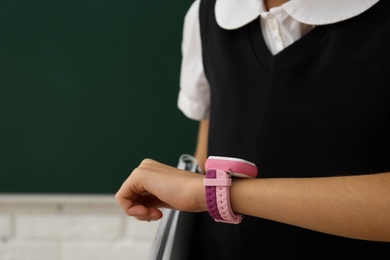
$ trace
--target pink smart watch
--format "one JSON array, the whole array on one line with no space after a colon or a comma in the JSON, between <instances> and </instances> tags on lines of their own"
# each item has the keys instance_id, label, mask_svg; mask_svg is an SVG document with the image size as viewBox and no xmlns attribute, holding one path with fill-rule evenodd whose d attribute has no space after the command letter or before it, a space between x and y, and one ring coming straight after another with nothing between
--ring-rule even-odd
<instances>
[{"instance_id":1,"label":"pink smart watch","mask_svg":"<svg viewBox=\"0 0 390 260\"><path fill-rule=\"evenodd\" d=\"M235 214L231 209L229 192L231 184L231 177L254 178L257 176L257 168L255 164L245 160L237 158L228 157L210 156L206 161L205 165L206 173L206 177L204 180L206 199L206 203L210 216L213 217L216 222L221 222L225 223L238 224L242 221L242 214Z\"/></svg>"}]
</instances>

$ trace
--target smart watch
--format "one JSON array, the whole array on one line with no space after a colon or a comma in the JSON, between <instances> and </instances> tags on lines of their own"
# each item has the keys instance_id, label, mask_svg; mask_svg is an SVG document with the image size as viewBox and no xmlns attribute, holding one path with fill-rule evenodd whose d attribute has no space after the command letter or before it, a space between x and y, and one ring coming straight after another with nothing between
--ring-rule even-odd
<instances>
[{"instance_id":1,"label":"smart watch","mask_svg":"<svg viewBox=\"0 0 390 260\"><path fill-rule=\"evenodd\" d=\"M231 184L232 184L231 177L250 178L256 178L257 174L257 168L255 164L251 162L242 159L230 157L210 156L205 162L206 175L204 182L207 208L210 215L216 222L220 222L234 224L239 224L243 218L242 214L237 214L233 212L230 203L230 196L229 192Z\"/></svg>"}]
</instances>

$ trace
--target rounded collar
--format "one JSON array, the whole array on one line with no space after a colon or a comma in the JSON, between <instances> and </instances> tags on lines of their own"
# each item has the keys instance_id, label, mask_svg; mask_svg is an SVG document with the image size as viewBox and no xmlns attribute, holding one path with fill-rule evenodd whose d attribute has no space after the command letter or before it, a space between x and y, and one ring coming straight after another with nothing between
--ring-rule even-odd
<instances>
[{"instance_id":1,"label":"rounded collar","mask_svg":"<svg viewBox=\"0 0 390 260\"><path fill-rule=\"evenodd\" d=\"M360 14L367 10L380 0L362 0L358 1L354 0L291 0L280 6L293 18L302 23L313 25L321 25L335 23L351 18ZM225 29L237 29L252 21L262 13L266 11L262 0L216 0L215 13L217 22L219 26Z\"/></svg>"}]
</instances>

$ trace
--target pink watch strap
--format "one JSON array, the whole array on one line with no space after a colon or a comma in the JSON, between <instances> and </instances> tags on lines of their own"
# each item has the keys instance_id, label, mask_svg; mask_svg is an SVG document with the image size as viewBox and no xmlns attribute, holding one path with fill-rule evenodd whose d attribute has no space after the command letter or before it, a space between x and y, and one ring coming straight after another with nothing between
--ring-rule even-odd
<instances>
[{"instance_id":1,"label":"pink watch strap","mask_svg":"<svg viewBox=\"0 0 390 260\"><path fill-rule=\"evenodd\" d=\"M213 217L216 222L221 222L235 224L239 224L243 217L241 214L235 214L231 208L230 199L230 194L231 178L232 176L244 178L255 178L257 175L257 169L256 165L248 161L236 158L215 156L209 156L205 164L206 174L206 178L204 179L204 183L206 195L206 203L209 214Z\"/></svg>"},{"instance_id":2,"label":"pink watch strap","mask_svg":"<svg viewBox=\"0 0 390 260\"><path fill-rule=\"evenodd\" d=\"M230 201L230 193L229 195L230 186L221 185L217 187L216 188L217 205L219 213L223 219L223 221L219 220L220 219L215 219L215 221L220 222L224 222L233 224L237 224L241 222L242 218L242 214L236 214L232 211ZM221 181L227 180L231 181L229 174L222 170L217 170L217 179Z\"/></svg>"},{"instance_id":3,"label":"pink watch strap","mask_svg":"<svg viewBox=\"0 0 390 260\"><path fill-rule=\"evenodd\" d=\"M240 223L242 219L242 215L238 215L234 214L231 208L230 204L230 200L229 189L231 185L231 179L228 173L223 170L208 169L206 173L206 178L204 179L204 183L206 195L206 203L210 216L213 217L216 222L220 222L236 224Z\"/></svg>"},{"instance_id":4,"label":"pink watch strap","mask_svg":"<svg viewBox=\"0 0 390 260\"><path fill-rule=\"evenodd\" d=\"M223 219L219 213L217 205L216 196L216 185L210 182L217 180L216 179L216 171L215 169L211 169L207 171L206 172L206 177L204 180L205 191L206 199L206 205L209 213L211 217L212 217L216 220L223 220Z\"/></svg>"}]
</instances>

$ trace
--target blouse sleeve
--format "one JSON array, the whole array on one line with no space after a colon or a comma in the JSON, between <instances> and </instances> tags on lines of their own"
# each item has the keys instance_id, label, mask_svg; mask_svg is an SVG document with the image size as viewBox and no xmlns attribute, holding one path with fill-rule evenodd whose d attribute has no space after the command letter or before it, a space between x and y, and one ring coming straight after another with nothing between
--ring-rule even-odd
<instances>
[{"instance_id":1,"label":"blouse sleeve","mask_svg":"<svg viewBox=\"0 0 390 260\"><path fill-rule=\"evenodd\" d=\"M204 74L199 23L199 15L198 15L200 0L195 0L188 11L184 19L183 36L181 50L182 48L182 59L180 77L180 89L178 97L178 107L189 119L198 120L208 119L209 115L210 99L210 94L209 85Z\"/></svg>"}]
</instances>

